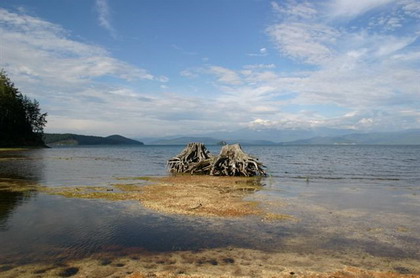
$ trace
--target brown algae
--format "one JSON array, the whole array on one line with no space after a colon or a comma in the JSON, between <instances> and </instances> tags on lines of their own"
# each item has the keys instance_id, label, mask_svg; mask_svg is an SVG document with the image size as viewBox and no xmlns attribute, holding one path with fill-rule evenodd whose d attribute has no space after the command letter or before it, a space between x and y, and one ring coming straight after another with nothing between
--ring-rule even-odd
<instances>
[{"instance_id":1,"label":"brown algae","mask_svg":"<svg viewBox=\"0 0 420 278\"><path fill-rule=\"evenodd\" d=\"M144 186L140 198L144 206L161 212L179 214L205 216L236 217L250 215L258 215L263 213L256 202L246 201L243 198L250 194L249 191L253 192L261 189L261 185L250 184L249 180L254 178L230 177L194 176L179 175L175 176L161 178L158 184Z\"/></svg>"},{"instance_id":2,"label":"brown algae","mask_svg":"<svg viewBox=\"0 0 420 278\"><path fill-rule=\"evenodd\" d=\"M263 221L294 220L293 216L266 212L259 201L250 201L245 199L253 193L262 189L261 179L257 177L225 177L203 176L178 175L165 177L149 177L117 178L117 180L127 180L129 183L117 183L106 186L84 186L48 187L17 179L0 179L0 190L16 192L35 191L72 198L99 199L114 201L132 200L141 202L144 207L163 213L211 217L239 217L255 215L261 216Z\"/></svg>"}]
</instances>

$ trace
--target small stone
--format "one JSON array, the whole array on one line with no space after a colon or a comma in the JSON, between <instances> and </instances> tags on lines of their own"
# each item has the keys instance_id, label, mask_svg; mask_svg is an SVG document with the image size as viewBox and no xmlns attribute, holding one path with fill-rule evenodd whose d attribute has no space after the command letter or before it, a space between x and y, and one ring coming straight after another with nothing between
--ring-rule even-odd
<instances>
[{"instance_id":1,"label":"small stone","mask_svg":"<svg viewBox=\"0 0 420 278\"><path fill-rule=\"evenodd\" d=\"M33 271L33 274L41 274L45 273L48 269L41 269Z\"/></svg>"},{"instance_id":2,"label":"small stone","mask_svg":"<svg viewBox=\"0 0 420 278\"><path fill-rule=\"evenodd\" d=\"M232 264L236 261L232 258L225 258L224 257L223 262L230 264Z\"/></svg>"},{"instance_id":3,"label":"small stone","mask_svg":"<svg viewBox=\"0 0 420 278\"><path fill-rule=\"evenodd\" d=\"M111 264L112 262L112 260L108 259L104 259L99 263L104 266L107 265Z\"/></svg>"},{"instance_id":4,"label":"small stone","mask_svg":"<svg viewBox=\"0 0 420 278\"><path fill-rule=\"evenodd\" d=\"M7 271L13 269L13 267L9 265L5 265L0 267L0 272Z\"/></svg>"},{"instance_id":5,"label":"small stone","mask_svg":"<svg viewBox=\"0 0 420 278\"><path fill-rule=\"evenodd\" d=\"M394 270L401 274L409 274L411 272L408 268L400 266L396 266L398 267L394 267Z\"/></svg>"},{"instance_id":6,"label":"small stone","mask_svg":"<svg viewBox=\"0 0 420 278\"><path fill-rule=\"evenodd\" d=\"M78 273L79 269L80 268L74 267L70 267L68 268L67 268L62 271L58 274L61 277L69 277L74 275Z\"/></svg>"},{"instance_id":7,"label":"small stone","mask_svg":"<svg viewBox=\"0 0 420 278\"><path fill-rule=\"evenodd\" d=\"M218 265L218 264L217 260L213 259L211 259L207 262L210 263L212 265Z\"/></svg>"}]
</instances>

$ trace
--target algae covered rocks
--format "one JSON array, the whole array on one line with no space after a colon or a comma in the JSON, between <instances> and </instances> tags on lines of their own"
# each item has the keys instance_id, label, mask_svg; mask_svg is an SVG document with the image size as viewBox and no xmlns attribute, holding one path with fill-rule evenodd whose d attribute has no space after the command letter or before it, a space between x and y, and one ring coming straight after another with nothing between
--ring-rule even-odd
<instances>
[{"instance_id":1,"label":"algae covered rocks","mask_svg":"<svg viewBox=\"0 0 420 278\"><path fill-rule=\"evenodd\" d=\"M186 147L180 154L168 160L168 167L171 173L177 173L202 174L208 175L219 176L266 176L265 167L258 159L249 155L244 152L239 144L228 145L224 145L217 156L211 154L202 143L189 143Z\"/></svg>"}]
</instances>

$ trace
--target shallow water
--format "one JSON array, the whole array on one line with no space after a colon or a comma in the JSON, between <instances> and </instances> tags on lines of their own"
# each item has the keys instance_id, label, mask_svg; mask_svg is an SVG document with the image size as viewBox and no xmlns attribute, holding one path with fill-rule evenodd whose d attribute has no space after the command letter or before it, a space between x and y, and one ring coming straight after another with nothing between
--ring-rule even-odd
<instances>
[{"instance_id":1,"label":"shallow water","mask_svg":"<svg viewBox=\"0 0 420 278\"><path fill-rule=\"evenodd\" d=\"M33 191L18 192L0 191L0 264L11 263L29 263L39 261L61 261L74 258L82 258L111 250L123 251L130 248L152 251L197 250L224 247L233 247L280 252L317 253L333 252L360 253L391 258L407 258L420 260L420 186L420 146L244 146L245 151L258 157L268 168L269 177L263 179L264 189L249 195L247 199L260 201L263 207L272 212L293 215L298 221L264 221L258 216L233 219L205 218L162 214L145 208L138 202L74 199ZM24 184L55 186L104 186L118 182L118 178L166 175L166 160L183 150L178 146L143 146L139 147L93 147L59 148L0 153L0 182L18 181ZM219 147L209 147L213 153L218 153Z\"/></svg>"}]
</instances>

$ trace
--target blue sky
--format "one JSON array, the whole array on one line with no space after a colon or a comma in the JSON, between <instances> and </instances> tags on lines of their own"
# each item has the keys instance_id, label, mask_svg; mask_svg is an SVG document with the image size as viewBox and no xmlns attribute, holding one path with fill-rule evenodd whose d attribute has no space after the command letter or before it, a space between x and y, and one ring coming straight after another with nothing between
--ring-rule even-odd
<instances>
[{"instance_id":1,"label":"blue sky","mask_svg":"<svg viewBox=\"0 0 420 278\"><path fill-rule=\"evenodd\" d=\"M99 135L119 133L128 136L163 136L181 134L196 134L245 128L347 128L364 131L388 131L420 127L420 0L337 0L321 1L211 0L153 0L142 1L130 0L84 0L30 1L8 0L0 2L0 65L23 93L39 101L43 110L49 113L46 132L70 132Z\"/></svg>"}]
</instances>

